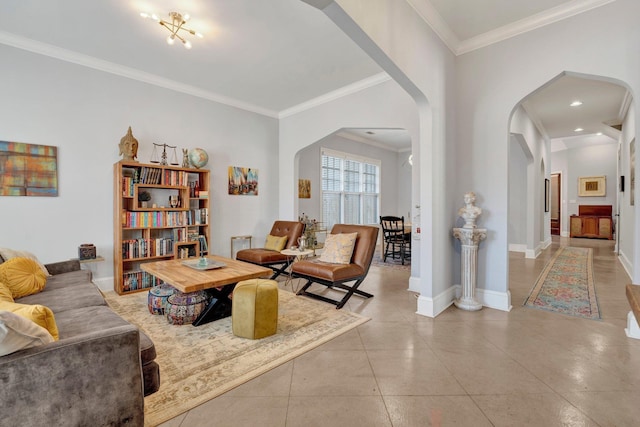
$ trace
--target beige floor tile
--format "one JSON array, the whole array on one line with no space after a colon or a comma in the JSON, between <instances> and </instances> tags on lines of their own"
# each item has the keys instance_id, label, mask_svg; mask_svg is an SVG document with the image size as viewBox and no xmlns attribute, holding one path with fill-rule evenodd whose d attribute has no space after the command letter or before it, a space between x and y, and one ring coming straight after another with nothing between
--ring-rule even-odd
<instances>
[{"instance_id":1,"label":"beige floor tile","mask_svg":"<svg viewBox=\"0 0 640 427\"><path fill-rule=\"evenodd\" d=\"M225 394L225 396L252 396L256 397L263 396L289 396L293 369L293 361L290 361L269 371L268 372L233 389Z\"/></svg>"},{"instance_id":2,"label":"beige floor tile","mask_svg":"<svg viewBox=\"0 0 640 427\"><path fill-rule=\"evenodd\" d=\"M205 403L188 412L180 427L209 427L213 426L220 427L257 426L264 427L284 427L287 417L288 397L240 397L222 396Z\"/></svg>"},{"instance_id":3,"label":"beige floor tile","mask_svg":"<svg viewBox=\"0 0 640 427\"><path fill-rule=\"evenodd\" d=\"M394 427L414 427L418 426L447 427L488 427L493 426L471 398L467 396L383 396Z\"/></svg>"},{"instance_id":4,"label":"beige floor tile","mask_svg":"<svg viewBox=\"0 0 640 427\"><path fill-rule=\"evenodd\" d=\"M291 397L290 401L286 427L392 427L391 423L381 396L321 396L319 397Z\"/></svg>"},{"instance_id":5,"label":"beige floor tile","mask_svg":"<svg viewBox=\"0 0 640 427\"><path fill-rule=\"evenodd\" d=\"M358 328L365 349L370 350L398 349L421 348L428 348L427 344L413 326L405 321L399 322L385 322L374 319Z\"/></svg>"},{"instance_id":6,"label":"beige floor tile","mask_svg":"<svg viewBox=\"0 0 640 427\"><path fill-rule=\"evenodd\" d=\"M516 426L520 427L531 426L539 427L554 426L598 427L596 423L585 414L555 393L544 393L542 394L520 394L471 396L493 425L497 427L511 427Z\"/></svg>"},{"instance_id":7,"label":"beige floor tile","mask_svg":"<svg viewBox=\"0 0 640 427\"><path fill-rule=\"evenodd\" d=\"M432 351L427 349L410 349L408 350L371 350L367 352L379 387L382 395L414 396L437 395L461 395L466 394L456 379L436 357Z\"/></svg>"},{"instance_id":8,"label":"beige floor tile","mask_svg":"<svg viewBox=\"0 0 640 427\"><path fill-rule=\"evenodd\" d=\"M567 393L563 395L566 399L597 422L600 426L634 427L640 425L640 392L598 392L594 393L584 392L582 393Z\"/></svg>"},{"instance_id":9,"label":"beige floor tile","mask_svg":"<svg viewBox=\"0 0 640 427\"><path fill-rule=\"evenodd\" d=\"M380 394L374 376L365 351L324 350L316 349L295 359L291 387L291 396L363 396Z\"/></svg>"}]
</instances>

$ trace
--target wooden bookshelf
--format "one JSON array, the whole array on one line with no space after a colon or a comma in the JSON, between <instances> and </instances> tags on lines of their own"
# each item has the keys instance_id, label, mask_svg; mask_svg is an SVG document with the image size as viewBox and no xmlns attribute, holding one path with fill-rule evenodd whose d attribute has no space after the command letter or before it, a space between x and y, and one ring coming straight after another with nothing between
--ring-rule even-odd
<instances>
[{"instance_id":1,"label":"wooden bookshelf","mask_svg":"<svg viewBox=\"0 0 640 427\"><path fill-rule=\"evenodd\" d=\"M141 270L139 266L145 262L177 258L180 248L191 247L199 254L207 254L209 245L209 170L125 161L114 163L114 290L119 294L143 291L148 289L158 282L156 278ZM138 199L141 192L148 192L151 197L146 206ZM205 192L200 197L200 191Z\"/></svg>"}]
</instances>

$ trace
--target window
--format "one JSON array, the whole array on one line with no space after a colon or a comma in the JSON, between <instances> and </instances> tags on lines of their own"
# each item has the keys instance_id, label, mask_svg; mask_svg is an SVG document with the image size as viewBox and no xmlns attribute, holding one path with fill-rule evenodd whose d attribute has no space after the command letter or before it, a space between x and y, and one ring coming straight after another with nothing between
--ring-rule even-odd
<instances>
[{"instance_id":1,"label":"window","mask_svg":"<svg viewBox=\"0 0 640 427\"><path fill-rule=\"evenodd\" d=\"M329 231L335 223L360 224L377 224L379 215L379 188L380 162L377 160L362 158L348 154L330 150L323 148L321 157L322 207L322 222Z\"/></svg>"}]
</instances>

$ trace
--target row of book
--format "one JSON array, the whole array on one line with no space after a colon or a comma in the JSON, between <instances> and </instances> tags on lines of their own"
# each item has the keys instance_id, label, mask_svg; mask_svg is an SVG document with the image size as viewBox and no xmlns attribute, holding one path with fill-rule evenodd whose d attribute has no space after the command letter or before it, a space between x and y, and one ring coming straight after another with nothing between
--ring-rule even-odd
<instances>
[{"instance_id":1,"label":"row of book","mask_svg":"<svg viewBox=\"0 0 640 427\"><path fill-rule=\"evenodd\" d=\"M141 289L145 289L150 288L157 285L161 285L162 281L154 276L146 272L142 271L133 271L131 272L125 272L123 275L123 283L122 290L126 292Z\"/></svg>"},{"instance_id":2,"label":"row of book","mask_svg":"<svg viewBox=\"0 0 640 427\"><path fill-rule=\"evenodd\" d=\"M194 225L204 225L208 224L208 208L201 208L187 211L154 211L148 212L128 211L124 211L122 221L122 225L128 228L167 227L178 227Z\"/></svg>"},{"instance_id":3,"label":"row of book","mask_svg":"<svg viewBox=\"0 0 640 427\"><path fill-rule=\"evenodd\" d=\"M144 239L141 238L135 239L124 240L122 244L122 259L133 259L160 256L172 255L173 253L174 240L170 238Z\"/></svg>"}]
</instances>

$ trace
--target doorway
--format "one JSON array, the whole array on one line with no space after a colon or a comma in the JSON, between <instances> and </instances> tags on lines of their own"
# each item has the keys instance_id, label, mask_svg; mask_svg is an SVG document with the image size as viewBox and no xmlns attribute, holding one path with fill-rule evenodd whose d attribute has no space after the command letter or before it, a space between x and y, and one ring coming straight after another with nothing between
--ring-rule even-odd
<instances>
[{"instance_id":1,"label":"doorway","mask_svg":"<svg viewBox=\"0 0 640 427\"><path fill-rule=\"evenodd\" d=\"M561 173L554 173L549 177L551 178L550 187L550 223L551 235L561 235L561 202L560 204L561 196Z\"/></svg>"}]
</instances>

